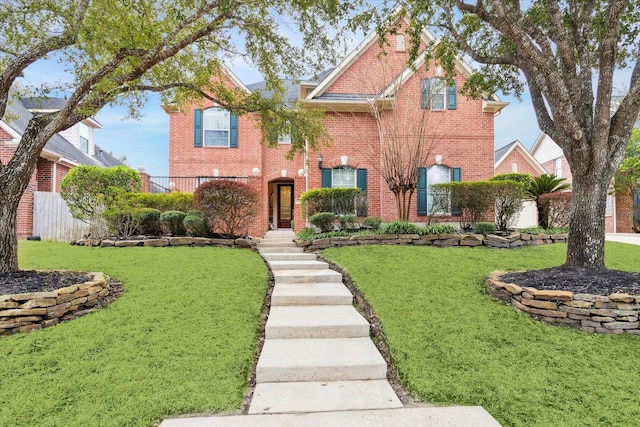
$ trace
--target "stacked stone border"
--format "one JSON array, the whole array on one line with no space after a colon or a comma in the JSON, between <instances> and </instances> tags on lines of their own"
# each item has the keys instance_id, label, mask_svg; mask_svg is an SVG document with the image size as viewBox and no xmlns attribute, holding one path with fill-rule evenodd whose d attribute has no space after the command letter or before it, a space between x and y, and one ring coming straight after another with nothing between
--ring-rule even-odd
<instances>
[{"instance_id":1,"label":"stacked stone border","mask_svg":"<svg viewBox=\"0 0 640 427\"><path fill-rule=\"evenodd\" d=\"M122 240L93 238L87 239L82 239L71 242L72 245L102 247L134 247L138 246L151 247L184 246L209 246L256 249L257 242L250 238L224 239L216 238L186 237L142 238Z\"/></svg>"},{"instance_id":2,"label":"stacked stone border","mask_svg":"<svg viewBox=\"0 0 640 427\"><path fill-rule=\"evenodd\" d=\"M29 331L55 325L61 321L77 318L110 303L123 293L122 285L99 272L87 273L88 280L80 284L60 288L50 292L40 292L0 295L0 336Z\"/></svg>"},{"instance_id":3,"label":"stacked stone border","mask_svg":"<svg viewBox=\"0 0 640 427\"><path fill-rule=\"evenodd\" d=\"M525 246L534 246L564 242L567 242L567 234L556 234L558 235L513 233L507 236L471 234L442 234L424 235L412 234L356 235L348 237L334 237L305 241L295 239L297 246L303 247L305 251L315 251L327 248L354 245L384 244L425 246L429 245L439 247L453 247L458 246L469 247L484 246L494 248L515 248Z\"/></svg>"},{"instance_id":4,"label":"stacked stone border","mask_svg":"<svg viewBox=\"0 0 640 427\"><path fill-rule=\"evenodd\" d=\"M488 290L491 295L533 318L549 324L568 326L585 331L606 334L620 334L624 333L640 335L639 313L640 309L640 296L636 296L625 293L615 293L608 296L575 293L561 290L540 290L530 287L522 287L515 284L502 282L499 278L508 272L502 271L493 271L486 280Z\"/></svg>"}]
</instances>

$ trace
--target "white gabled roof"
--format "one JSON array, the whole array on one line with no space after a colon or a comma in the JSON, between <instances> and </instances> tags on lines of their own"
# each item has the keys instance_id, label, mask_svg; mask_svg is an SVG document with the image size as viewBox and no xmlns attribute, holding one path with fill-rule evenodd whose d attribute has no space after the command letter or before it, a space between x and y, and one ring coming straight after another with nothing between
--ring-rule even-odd
<instances>
[{"instance_id":1,"label":"white gabled roof","mask_svg":"<svg viewBox=\"0 0 640 427\"><path fill-rule=\"evenodd\" d=\"M511 143L509 148L504 152L500 158L495 161L494 168L495 169L514 151L518 151L532 167L542 175L548 173L542 166L532 155L518 140L517 140Z\"/></svg>"}]
</instances>

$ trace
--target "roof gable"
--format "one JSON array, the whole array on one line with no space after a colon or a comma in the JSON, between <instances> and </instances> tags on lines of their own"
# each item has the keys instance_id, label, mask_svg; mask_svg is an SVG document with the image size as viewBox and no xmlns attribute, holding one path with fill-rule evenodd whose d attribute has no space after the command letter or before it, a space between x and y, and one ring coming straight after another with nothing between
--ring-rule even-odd
<instances>
[{"instance_id":1,"label":"roof gable","mask_svg":"<svg viewBox=\"0 0 640 427\"><path fill-rule=\"evenodd\" d=\"M494 170L514 151L520 154L526 162L527 162L537 171L542 175L546 173L546 171L542 166L517 139L511 143L495 151L494 156Z\"/></svg>"}]
</instances>

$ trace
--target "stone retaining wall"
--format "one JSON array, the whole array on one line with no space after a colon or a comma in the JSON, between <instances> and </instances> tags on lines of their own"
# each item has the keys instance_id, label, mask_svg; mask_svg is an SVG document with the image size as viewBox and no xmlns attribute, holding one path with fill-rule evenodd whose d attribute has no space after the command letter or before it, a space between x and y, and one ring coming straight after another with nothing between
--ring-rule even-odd
<instances>
[{"instance_id":1,"label":"stone retaining wall","mask_svg":"<svg viewBox=\"0 0 640 427\"><path fill-rule=\"evenodd\" d=\"M553 290L540 290L529 287L521 287L515 284L500 282L500 277L508 272L494 271L488 277L486 281L489 292L496 298L506 303L536 319L547 323L568 326L591 332L610 334L620 334L625 333L640 335L640 297L623 293L615 293L608 296L604 296L589 294L580 294L567 291Z\"/></svg>"},{"instance_id":2,"label":"stone retaining wall","mask_svg":"<svg viewBox=\"0 0 640 427\"><path fill-rule=\"evenodd\" d=\"M21 332L25 332L54 325L60 321L75 318L94 310L111 302L118 296L122 294L122 287L119 283L111 282L109 278L102 273L88 273L89 278L87 282L81 284L60 288L50 292L41 292L0 295L0 336Z\"/></svg>"},{"instance_id":3,"label":"stone retaining wall","mask_svg":"<svg viewBox=\"0 0 640 427\"><path fill-rule=\"evenodd\" d=\"M225 239L194 237L182 236L184 237L139 238L124 240L102 239L92 238L94 239L83 239L71 242L72 245L110 247L133 247L137 246L154 247L179 246L206 246L227 247L256 249L256 240L242 238L232 239Z\"/></svg>"},{"instance_id":4,"label":"stone retaining wall","mask_svg":"<svg viewBox=\"0 0 640 427\"><path fill-rule=\"evenodd\" d=\"M484 246L496 248L512 248L526 246L533 246L563 242L567 242L567 234L550 235L546 234L538 234L534 235L528 234L514 233L507 236L468 234L458 234L420 235L416 234L358 235L347 237L335 237L319 239L308 241L295 240L297 245L307 251L315 251L328 248L352 245L387 244L416 245L421 246L430 245L441 247L466 246L467 247Z\"/></svg>"}]
</instances>

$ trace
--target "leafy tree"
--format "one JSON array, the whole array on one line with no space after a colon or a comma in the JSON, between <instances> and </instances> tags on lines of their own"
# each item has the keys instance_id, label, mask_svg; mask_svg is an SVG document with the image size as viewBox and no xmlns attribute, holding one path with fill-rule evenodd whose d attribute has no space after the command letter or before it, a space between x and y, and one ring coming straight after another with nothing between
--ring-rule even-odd
<instances>
[{"instance_id":1,"label":"leafy tree","mask_svg":"<svg viewBox=\"0 0 640 427\"><path fill-rule=\"evenodd\" d=\"M544 195L558 192L570 189L571 185L564 182L565 178L557 178L553 175L542 174L543 175L531 179L531 183L527 192L530 198L535 201L538 215L538 225L543 228L547 229L549 225L548 218L548 211L540 201L540 197Z\"/></svg>"},{"instance_id":2,"label":"leafy tree","mask_svg":"<svg viewBox=\"0 0 640 427\"><path fill-rule=\"evenodd\" d=\"M200 211L211 232L224 234L230 237L246 234L250 225L258 215L258 194L248 185L240 182L227 180L212 180L199 185L194 194L195 204Z\"/></svg>"},{"instance_id":3,"label":"leafy tree","mask_svg":"<svg viewBox=\"0 0 640 427\"><path fill-rule=\"evenodd\" d=\"M632 230L637 233L640 233L640 207L636 202L640 188L640 129L634 129L625 154L625 157L615 174L614 185L614 192L625 197L631 211L632 218Z\"/></svg>"},{"instance_id":4,"label":"leafy tree","mask_svg":"<svg viewBox=\"0 0 640 427\"><path fill-rule=\"evenodd\" d=\"M442 35L427 51L428 59L433 59L443 67L447 79L452 79L455 71L455 56L466 55L482 66L462 87L466 95L476 97L499 90L519 96L527 85L532 100L539 127L561 147L569 163L573 177L573 192L567 255L565 266L604 270L604 215L609 184L623 157L634 122L640 111L640 63L638 59L638 36L640 32L640 10L635 2L628 0L594 1L553 1L535 0L527 2L508 0L404 0L367 10L353 24L367 26L375 22L381 35L393 28L395 20L386 18L401 5L412 21L410 61L419 55L421 30L425 25ZM610 112L614 72L622 68L631 69L629 91L620 101L615 113Z\"/></svg>"},{"instance_id":5,"label":"leafy tree","mask_svg":"<svg viewBox=\"0 0 640 427\"><path fill-rule=\"evenodd\" d=\"M8 105L18 97L65 93L67 100L61 110L32 117L11 159L0 167L0 272L18 270L16 222L18 203L34 171L41 151L52 136L95 114L106 105L123 104L129 106L131 116L136 116L149 91L162 93L163 102L181 104L205 97L237 114L256 113L262 118L263 128L290 123L300 132L292 145L290 154L303 150L305 140L314 148L323 136L319 112L283 107L284 89L279 82L281 76L300 76L310 67L317 70L321 62L331 62L333 49L343 39L334 33L339 22L355 4L336 0L258 0L249 2L234 0L209 1L205 0L63 0L49 1L12 0L0 2L0 119L10 121L16 118L5 117ZM230 89L226 83L224 59L233 60L240 57L255 65L263 75L273 95L264 100L260 94ZM34 88L17 81L30 66L47 59L61 61L69 72L70 83L64 84L52 80ZM302 33L300 45L295 45L282 34L282 26L294 27Z\"/></svg>"}]
</instances>

